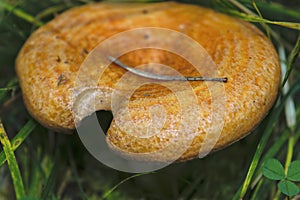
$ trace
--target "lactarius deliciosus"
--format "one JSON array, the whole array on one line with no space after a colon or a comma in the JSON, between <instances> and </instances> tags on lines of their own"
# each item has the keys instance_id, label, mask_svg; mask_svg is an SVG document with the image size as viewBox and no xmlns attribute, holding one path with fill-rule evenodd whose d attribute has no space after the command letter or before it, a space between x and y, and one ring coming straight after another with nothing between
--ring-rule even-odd
<instances>
[{"instance_id":1,"label":"lactarius deliciosus","mask_svg":"<svg viewBox=\"0 0 300 200\"><path fill-rule=\"evenodd\" d=\"M143 85L136 89L130 97L128 107L131 117L123 119L122 104L118 107L113 120L107 133L107 142L111 148L125 156L140 160L170 161L175 158L182 161L197 157L201 148L204 153L222 148L242 138L255 128L266 115L275 101L280 81L280 70L277 55L270 41L255 26L248 23L202 7L172 2L137 4L107 3L94 3L71 9L63 13L33 33L24 45L17 58L16 67L26 106L31 115L46 127L60 131L75 129L72 97L76 78L81 65L86 57L95 47L106 39L118 33L136 28L155 27L176 31L185 34L203 47L217 67L218 71L217 76L228 78L228 82L224 83L203 81L187 81L194 93L194 97L182 95L183 101L195 98L199 110L189 110L189 114L185 119L188 124L181 124L179 115L184 111L172 91L166 87L157 83ZM141 49L124 54L117 59L133 67L150 63L160 63L172 68L185 76L202 76L193 65L182 57L160 49ZM99 92L95 106L97 110L111 110L112 94L115 90L122 95L122 88L117 88L116 84L127 71L123 69L115 63L111 63L99 78L97 85ZM133 125L161 123L158 131L145 137L133 133L126 129L130 119ZM221 120L220 135L214 133L213 120ZM217 104L213 104L212 91L216 94L220 102L224 102L223 109ZM169 146L172 142L175 146L162 154L151 154ZM223 119L214 119L213 114L218 110L222 111ZM209 144L212 140L216 140L211 149L203 145L205 140ZM174 147L184 149L181 156L176 155ZM151 38L155 36L148 32L144 39L151 42ZM213 89L218 85L223 91L222 95ZM178 81L161 81L173 85L179 84ZM165 115L165 121L159 118L161 109ZM188 131L191 126L197 127L192 134ZM89 71L86 76L97 74L97 71ZM161 107L149 111L149 108L157 105ZM180 47L181 41L175 41L174 45ZM138 132L142 133L143 126L139 126ZM153 69L157 75L161 71ZM101 61L94 65L102 66ZM193 57L194 52L187 52ZM148 125L143 127L150 130ZM116 123L117 118L120 123Z\"/></svg>"}]
</instances>

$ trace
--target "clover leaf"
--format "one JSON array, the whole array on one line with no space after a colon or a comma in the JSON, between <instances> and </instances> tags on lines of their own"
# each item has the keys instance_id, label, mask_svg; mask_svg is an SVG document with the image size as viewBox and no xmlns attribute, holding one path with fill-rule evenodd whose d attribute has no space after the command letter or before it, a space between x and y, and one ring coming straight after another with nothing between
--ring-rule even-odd
<instances>
[{"instance_id":1,"label":"clover leaf","mask_svg":"<svg viewBox=\"0 0 300 200\"><path fill-rule=\"evenodd\" d=\"M284 169L282 165L278 160L274 159L269 159L263 164L262 171L263 175L268 178L272 180L281 180L285 178L285 174Z\"/></svg>"},{"instance_id":2,"label":"clover leaf","mask_svg":"<svg viewBox=\"0 0 300 200\"><path fill-rule=\"evenodd\" d=\"M277 186L280 191L284 194L290 197L296 195L300 193L300 189L299 188L294 182L300 182L300 160L293 161L289 166L288 170L286 175L282 165L278 160L274 159L269 159L263 164L262 171L263 175L268 178L272 180L280 180L280 181Z\"/></svg>"},{"instance_id":3,"label":"clover leaf","mask_svg":"<svg viewBox=\"0 0 300 200\"><path fill-rule=\"evenodd\" d=\"M291 180L292 181L300 181L300 160L296 160L298 161L293 161L289 166L287 175L287 179Z\"/></svg>"},{"instance_id":4,"label":"clover leaf","mask_svg":"<svg viewBox=\"0 0 300 200\"><path fill-rule=\"evenodd\" d=\"M297 185L294 183L288 180L284 179L282 180L278 183L278 189L284 194L290 197L293 196L297 195L300 191Z\"/></svg>"}]
</instances>

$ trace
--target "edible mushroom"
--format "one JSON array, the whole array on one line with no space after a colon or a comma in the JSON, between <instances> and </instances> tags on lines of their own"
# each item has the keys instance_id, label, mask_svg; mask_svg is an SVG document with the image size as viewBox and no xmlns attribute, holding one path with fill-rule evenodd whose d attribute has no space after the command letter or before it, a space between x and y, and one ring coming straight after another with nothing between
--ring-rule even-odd
<instances>
[{"instance_id":1,"label":"edible mushroom","mask_svg":"<svg viewBox=\"0 0 300 200\"><path fill-rule=\"evenodd\" d=\"M175 31L186 35L194 40L203 47L218 69L218 77L228 77L228 83L220 83L201 81L189 81L198 106L198 112L189 111L188 125L181 130L187 130L191 126L196 124L195 134L191 137L181 131L173 131L180 129L180 124L175 121L177 115L182 112L175 95L170 89L156 83L145 84L135 90L129 98L130 118L136 124L142 124L151 119L148 108L155 105L160 107L151 111L153 116L157 116L162 109L167 116L161 125L159 133L145 137L141 137L131 134L126 129L127 118L122 120L122 108L118 108L107 134L107 142L112 149L126 156L139 160L150 160L166 162L174 159L181 161L197 157L204 142L216 139L214 134L208 135L212 122L212 112L213 102L209 88L219 84L224 92L218 96L224 103L223 114L223 125L219 136L211 149L202 149L205 154L225 147L249 134L268 113L276 98L280 81L280 70L277 54L268 38L252 24L199 6L173 2L151 3L106 3L100 2L73 8L59 15L33 33L23 46L16 60L16 69L23 93L24 102L31 115L46 127L59 131L74 130L76 121L72 112L74 87L81 66L88 55L98 44L119 33L137 28L150 27L157 27ZM150 63L159 63L169 66L185 76L202 76L191 63L179 56L159 49L142 49L126 53L118 58L122 63L132 67L144 64L151 67ZM127 71L112 62L103 73L97 84L98 88L103 95L97 97L96 110L111 110L113 91L123 91L117 87L117 83ZM172 148L162 154L151 154L169 146L172 142L177 144L176 148L184 148L182 155L175 155L176 151ZM188 146L179 146L184 145L187 137L192 139ZM121 129L116 119L126 127ZM162 72L153 68L153 72L160 74ZM90 71L90 75L97 74L97 71ZM184 99L190 99L190 96L183 96ZM180 41L173 45L180 46ZM170 81L169 85L178 83ZM152 37L151 33L144 38Z\"/></svg>"}]
</instances>

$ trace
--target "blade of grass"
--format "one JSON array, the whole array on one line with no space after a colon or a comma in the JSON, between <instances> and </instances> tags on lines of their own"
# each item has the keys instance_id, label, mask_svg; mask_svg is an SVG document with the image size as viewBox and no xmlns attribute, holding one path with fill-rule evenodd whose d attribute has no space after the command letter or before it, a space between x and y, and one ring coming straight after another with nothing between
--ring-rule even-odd
<instances>
[{"instance_id":1,"label":"blade of grass","mask_svg":"<svg viewBox=\"0 0 300 200\"><path fill-rule=\"evenodd\" d=\"M300 30L300 23L289 22L275 21L269 20L267 19L263 19L257 16L244 13L242 13L238 11L234 10L228 10L228 14L229 13L246 21L252 22L256 22L270 24L286 27L291 29Z\"/></svg>"},{"instance_id":2,"label":"blade of grass","mask_svg":"<svg viewBox=\"0 0 300 200\"><path fill-rule=\"evenodd\" d=\"M31 119L25 125L13 139L12 138L11 144L12 150L15 151L24 141L34 129L37 125L37 124L38 123ZM6 160L5 154L6 153L2 151L0 154L0 167L4 164Z\"/></svg>"},{"instance_id":3,"label":"blade of grass","mask_svg":"<svg viewBox=\"0 0 300 200\"><path fill-rule=\"evenodd\" d=\"M216 1L212 1L213 5L215 9L224 8L234 9L235 8L230 2L226 0L227 1L223 0L214 0Z\"/></svg>"},{"instance_id":4,"label":"blade of grass","mask_svg":"<svg viewBox=\"0 0 300 200\"><path fill-rule=\"evenodd\" d=\"M229 2L245 13L246 13L250 14L255 15L254 13L242 4L237 1L233 0L228 0L228 2Z\"/></svg>"},{"instance_id":5,"label":"blade of grass","mask_svg":"<svg viewBox=\"0 0 300 200\"><path fill-rule=\"evenodd\" d=\"M4 92L13 90L17 88L17 86L14 86L10 87L0 88L0 92Z\"/></svg>"},{"instance_id":6,"label":"blade of grass","mask_svg":"<svg viewBox=\"0 0 300 200\"><path fill-rule=\"evenodd\" d=\"M88 197L84 191L81 181L79 177L78 171L76 166L75 163L73 155L71 151L71 149L69 145L68 146L68 150L69 160L69 164L70 162L72 172L77 183L78 187L80 191L81 197L83 200L87 200L88 198Z\"/></svg>"},{"instance_id":7,"label":"blade of grass","mask_svg":"<svg viewBox=\"0 0 300 200\"><path fill-rule=\"evenodd\" d=\"M39 195L41 194L43 185L44 186L45 184L46 186L47 178L51 172L52 168L52 163L51 161L47 162L49 157L42 154L41 149L40 147L36 147L29 138L25 141L27 141L27 145L29 150L29 154L31 155L30 165L31 169L31 174L30 178L31 178L30 182L28 185L29 187L27 191L28 191L28 195L40 197ZM42 166L43 164L47 167L46 168Z\"/></svg>"},{"instance_id":8,"label":"blade of grass","mask_svg":"<svg viewBox=\"0 0 300 200\"><path fill-rule=\"evenodd\" d=\"M273 200L279 200L280 194L281 194L280 190L277 190L275 195L274 196Z\"/></svg>"},{"instance_id":9,"label":"blade of grass","mask_svg":"<svg viewBox=\"0 0 300 200\"><path fill-rule=\"evenodd\" d=\"M229 8L227 12L240 18L246 21L254 22L258 22L263 24L263 28L267 23L286 27L293 29L300 30L300 23L287 22L283 22L268 20L263 18L258 9L255 2L253 1L252 5L258 12L259 16L257 15L247 8L242 4L235 0L227 0L239 9L245 13L242 13L235 10L230 9Z\"/></svg>"},{"instance_id":10,"label":"blade of grass","mask_svg":"<svg viewBox=\"0 0 300 200\"><path fill-rule=\"evenodd\" d=\"M55 193L57 199L64 199L62 198L67 187L69 186L70 182L72 182L72 173L71 169L68 168L64 174L64 179L60 182L59 186L60 185L57 189L56 195ZM89 199L86 197L86 198L82 196L80 198L81 200L85 200Z\"/></svg>"},{"instance_id":11,"label":"blade of grass","mask_svg":"<svg viewBox=\"0 0 300 200\"><path fill-rule=\"evenodd\" d=\"M6 157L9 169L13 183L16 196L17 199L20 199L24 197L25 195L25 191L22 178L18 164L14 153L13 148L8 138L2 123L0 118L0 142L2 143L3 149L4 152Z\"/></svg>"},{"instance_id":12,"label":"blade of grass","mask_svg":"<svg viewBox=\"0 0 300 200\"><path fill-rule=\"evenodd\" d=\"M298 82L292 88L287 95L283 98L282 102L275 108L271 111L271 114L267 124L263 135L258 145L249 168L245 179L243 184L239 190L238 190L233 199L243 199L250 185L251 180L258 165L261 156L265 147L274 128L284 107L284 104L289 96L292 95L299 90L300 90L300 86Z\"/></svg>"},{"instance_id":13,"label":"blade of grass","mask_svg":"<svg viewBox=\"0 0 300 200\"><path fill-rule=\"evenodd\" d=\"M286 175L288 171L288 168L292 160L293 155L293 151L295 143L295 138L293 133L289 138L288 145L287 153L286 157L285 166L285 171Z\"/></svg>"},{"instance_id":14,"label":"blade of grass","mask_svg":"<svg viewBox=\"0 0 300 200\"><path fill-rule=\"evenodd\" d=\"M253 0L251 0L253 6L257 13L260 18L263 18L263 16L258 7L255 1ZM272 38L270 36L270 30L268 26L264 23L262 23L263 28L265 29L267 34L268 38Z\"/></svg>"},{"instance_id":15,"label":"blade of grass","mask_svg":"<svg viewBox=\"0 0 300 200\"><path fill-rule=\"evenodd\" d=\"M253 194L251 198L251 200L255 200L258 199L258 194L261 187L263 183L264 179L262 178L261 178L258 183L257 187L255 189Z\"/></svg>"},{"instance_id":16,"label":"blade of grass","mask_svg":"<svg viewBox=\"0 0 300 200\"><path fill-rule=\"evenodd\" d=\"M17 16L24 20L37 26L42 26L44 23L38 20L34 17L20 9L18 9L11 5L2 1L0 1L0 7L1 7Z\"/></svg>"},{"instance_id":17,"label":"blade of grass","mask_svg":"<svg viewBox=\"0 0 300 200\"><path fill-rule=\"evenodd\" d=\"M178 200L179 199L191 199L191 196L193 192L201 182L202 178L200 175L199 178L198 176L195 180L194 179L192 183L188 184L188 186L183 190L179 196Z\"/></svg>"},{"instance_id":18,"label":"blade of grass","mask_svg":"<svg viewBox=\"0 0 300 200\"><path fill-rule=\"evenodd\" d=\"M257 1L256 4L264 11L268 11L275 14L280 15L290 16L291 17L300 19L300 12L294 8L294 10L290 8L283 6L283 5L276 2L269 2L261 1ZM249 1L247 0L242 0L240 2L243 4L245 4Z\"/></svg>"},{"instance_id":19,"label":"blade of grass","mask_svg":"<svg viewBox=\"0 0 300 200\"><path fill-rule=\"evenodd\" d=\"M57 5L49 7L42 11L36 15L35 19L40 20L43 18L48 16L59 12L64 10L68 8L70 6L68 6L64 4L60 4L62 5Z\"/></svg>"},{"instance_id":20,"label":"blade of grass","mask_svg":"<svg viewBox=\"0 0 300 200\"><path fill-rule=\"evenodd\" d=\"M299 129L295 129L297 130L295 134L295 141L297 141L296 145L298 145L300 142L299 137L300 139L300 129L298 128ZM300 152L298 149L297 152L295 156L295 160L300 160ZM298 119L296 123L299 124L300 124L300 119L299 115L297 115L297 119ZM297 111L299 111L298 109Z\"/></svg>"},{"instance_id":21,"label":"blade of grass","mask_svg":"<svg viewBox=\"0 0 300 200\"><path fill-rule=\"evenodd\" d=\"M28 190L28 195L33 196L34 196L38 197L40 189L41 189L40 185L41 173L39 171L39 166L35 162L31 162L33 163L30 163L31 167L30 172L31 170L30 177L30 181L28 185L29 186L27 192Z\"/></svg>"},{"instance_id":22,"label":"blade of grass","mask_svg":"<svg viewBox=\"0 0 300 200\"><path fill-rule=\"evenodd\" d=\"M102 195L101 199L105 199L115 190L121 185L127 181L134 178L145 175L150 174L155 172L145 172L147 173L142 173L133 175L129 177L128 177L117 184L113 187L107 191Z\"/></svg>"},{"instance_id":23,"label":"blade of grass","mask_svg":"<svg viewBox=\"0 0 300 200\"><path fill-rule=\"evenodd\" d=\"M55 186L55 183L57 178L59 167L58 167L59 165L56 159L55 159L54 163L52 167L51 171L44 188L41 195L41 199L49 199Z\"/></svg>"},{"instance_id":24,"label":"blade of grass","mask_svg":"<svg viewBox=\"0 0 300 200\"><path fill-rule=\"evenodd\" d=\"M266 20L257 15L245 6L247 4L249 4L250 7L250 3L249 0L246 0L248 1L243 3L243 4L238 1L234 0L228 0L227 3L229 2L235 7L229 6L224 4L222 11L229 14L233 15L235 15L231 13L231 11L234 12L241 13L235 10L235 8L236 8L245 13L247 13L244 15L252 16L258 19L264 20ZM294 47L291 45L281 37L279 35L277 32L272 30L266 23L267 22L260 22L263 28L268 27L267 32L268 33L280 44L284 45L287 49L291 50ZM247 19L243 19L241 16L240 18L246 21L247 21ZM223 2L222 0L221 2Z\"/></svg>"},{"instance_id":25,"label":"blade of grass","mask_svg":"<svg viewBox=\"0 0 300 200\"><path fill-rule=\"evenodd\" d=\"M286 77L288 78L292 70L292 64L290 63L291 67L290 65L289 73L287 73L287 64L285 51L283 47L284 46L279 46L278 50L279 54L280 61L281 65L282 79L282 83L286 82L284 83L286 84L282 84L282 92L284 95L288 92L290 88L290 83L289 85L288 79L284 78ZM296 123L296 116L295 105L294 101L292 97L291 98L290 96L285 104L285 112L287 127L293 131L295 127Z\"/></svg>"},{"instance_id":26,"label":"blade of grass","mask_svg":"<svg viewBox=\"0 0 300 200\"><path fill-rule=\"evenodd\" d=\"M22 166L22 170L23 180L27 197L25 198L32 199L38 199L41 190L42 184L40 184L41 175L39 172L38 163L37 165L35 161L34 163L35 158L34 157L35 155L30 152L28 141L31 139L29 138L26 139L27 144L22 149L22 154L18 154L19 156L19 162L20 162ZM27 158L31 157L30 158L30 159ZM24 200L26 199L21 199Z\"/></svg>"},{"instance_id":27,"label":"blade of grass","mask_svg":"<svg viewBox=\"0 0 300 200\"><path fill-rule=\"evenodd\" d=\"M262 175L262 165L267 159L274 158L275 156L280 150L284 144L285 144L289 137L289 130L285 130L283 134L277 139L276 140L274 144L270 147L261 160L259 167L258 166L257 171L254 176L255 177L253 183L251 184L251 188L254 188L258 181L261 179Z\"/></svg>"},{"instance_id":28,"label":"blade of grass","mask_svg":"<svg viewBox=\"0 0 300 200\"><path fill-rule=\"evenodd\" d=\"M295 45L288 58L287 63L287 73L286 71L284 79L282 83L282 87L284 86L288 79L292 71L293 67L292 67L297 57L299 56L300 52L300 36L299 36Z\"/></svg>"},{"instance_id":29,"label":"blade of grass","mask_svg":"<svg viewBox=\"0 0 300 200\"><path fill-rule=\"evenodd\" d=\"M0 89L0 103L4 98L5 96L7 91L11 91L12 90L14 94L14 90L18 88L19 86L17 85L18 81L19 80L15 77L16 78L12 78L5 87L1 88Z\"/></svg>"}]
</instances>

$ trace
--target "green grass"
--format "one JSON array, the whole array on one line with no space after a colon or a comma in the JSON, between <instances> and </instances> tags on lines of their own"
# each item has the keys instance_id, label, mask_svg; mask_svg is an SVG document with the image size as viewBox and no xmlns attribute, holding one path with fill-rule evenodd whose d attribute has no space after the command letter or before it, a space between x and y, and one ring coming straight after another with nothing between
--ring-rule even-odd
<instances>
[{"instance_id":1,"label":"green grass","mask_svg":"<svg viewBox=\"0 0 300 200\"><path fill-rule=\"evenodd\" d=\"M25 197L25 191L22 177L20 171L19 166L16 159L12 145L9 140L6 133L0 118L0 142L2 143L3 149L8 165L16 195L17 199L20 199Z\"/></svg>"},{"instance_id":2,"label":"green grass","mask_svg":"<svg viewBox=\"0 0 300 200\"><path fill-rule=\"evenodd\" d=\"M271 158L276 158L284 164L285 173L288 169L291 162L300 158L300 147L299 143L300 129L299 117L300 111L299 99L300 81L299 55L300 41L299 37L300 21L300 1L285 1L217 0L184 0L180 2L193 3L209 7L255 24L269 36L277 49L284 48L288 56L286 57L287 72L284 76L282 87L287 87L281 90L275 106L253 134L223 150L215 153L203 159L197 159L184 163L173 164L154 173L134 175L114 170L102 165L89 154L82 144L77 134L69 135L55 133L43 127L33 120L27 112L23 103L20 90L14 69L14 60L22 45L33 31L50 20L57 14L71 7L77 6L92 1L76 0L0 0L0 116L2 120L0 127L0 199L141 199L206 199L285 199L284 195L278 190L276 181L270 181L262 175L262 167L264 162ZM294 124L287 123L285 119L296 119Z\"/></svg>"}]
</instances>

